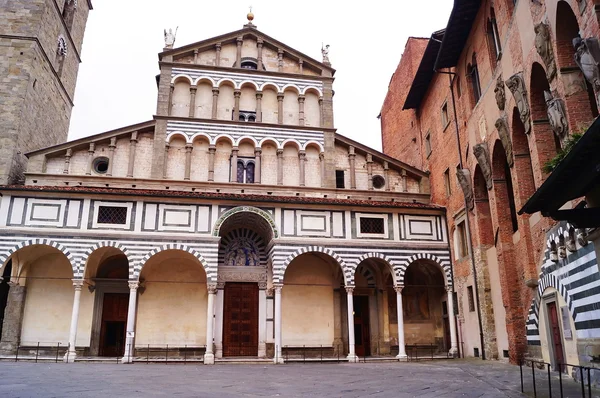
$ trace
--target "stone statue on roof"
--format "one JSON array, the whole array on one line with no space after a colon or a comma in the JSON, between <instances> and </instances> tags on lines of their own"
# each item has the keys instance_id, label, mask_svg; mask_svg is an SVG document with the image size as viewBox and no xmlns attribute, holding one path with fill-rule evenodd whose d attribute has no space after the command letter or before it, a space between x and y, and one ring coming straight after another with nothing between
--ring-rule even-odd
<instances>
[{"instance_id":1,"label":"stone statue on roof","mask_svg":"<svg viewBox=\"0 0 600 398\"><path fill-rule=\"evenodd\" d=\"M178 26L173 34L173 32L171 28L169 28L168 33L166 29L164 31L165 48L173 48L178 28Z\"/></svg>"},{"instance_id":2,"label":"stone statue on roof","mask_svg":"<svg viewBox=\"0 0 600 398\"><path fill-rule=\"evenodd\" d=\"M329 49L330 45L325 45L325 47L322 46L321 52L322 52L323 61L321 62L329 64L330 63L329 56Z\"/></svg>"}]
</instances>

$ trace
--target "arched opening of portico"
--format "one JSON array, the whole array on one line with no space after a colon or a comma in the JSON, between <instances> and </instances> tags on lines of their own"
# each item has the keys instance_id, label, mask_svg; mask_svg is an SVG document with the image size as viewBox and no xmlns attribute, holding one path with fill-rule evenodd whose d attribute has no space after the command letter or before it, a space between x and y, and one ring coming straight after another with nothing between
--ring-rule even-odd
<instances>
[{"instance_id":1,"label":"arched opening of portico","mask_svg":"<svg viewBox=\"0 0 600 398\"><path fill-rule=\"evenodd\" d=\"M85 339L89 348L89 354L110 357L122 356L125 349L126 329L129 295L128 283L129 275L129 261L125 254L118 248L109 246L97 249L88 256L84 274L85 279L90 288L82 290L82 300L80 305L79 328L82 332L78 335L80 339ZM89 293L94 294L88 300Z\"/></svg>"},{"instance_id":2,"label":"arched opening of portico","mask_svg":"<svg viewBox=\"0 0 600 398\"><path fill-rule=\"evenodd\" d=\"M176 249L165 249L151 256L143 265L139 279L137 317L135 332L135 351L154 352L162 356L168 350L170 356L185 355L189 357L202 353L206 344L208 291L206 273L203 265L196 256L187 251ZM184 355L183 350L188 351Z\"/></svg>"},{"instance_id":3,"label":"arched opening of portico","mask_svg":"<svg viewBox=\"0 0 600 398\"><path fill-rule=\"evenodd\" d=\"M0 342L2 334L3 322L6 308L8 300L9 289L10 289L9 283L11 279L12 269L12 259L9 259L2 270L2 280L0 280Z\"/></svg>"},{"instance_id":4,"label":"arched opening of portico","mask_svg":"<svg viewBox=\"0 0 600 398\"><path fill-rule=\"evenodd\" d=\"M453 311L449 311L446 287L446 276L438 264L428 260L417 260L408 266L404 275L404 287L402 291L404 329L405 333L406 353L410 356L417 354L421 355L421 349L430 352L432 346L438 352L448 352L452 346L451 330L453 323L450 318L454 315Z\"/></svg>"},{"instance_id":5,"label":"arched opening of portico","mask_svg":"<svg viewBox=\"0 0 600 398\"><path fill-rule=\"evenodd\" d=\"M269 270L268 248L271 241L277 235L271 215L260 210L239 208L230 210L222 216L223 220L217 222L218 228L214 233L221 237L219 246L218 259L215 342L215 354L216 358L241 356L260 357L267 357L267 285L272 274Z\"/></svg>"}]
</instances>

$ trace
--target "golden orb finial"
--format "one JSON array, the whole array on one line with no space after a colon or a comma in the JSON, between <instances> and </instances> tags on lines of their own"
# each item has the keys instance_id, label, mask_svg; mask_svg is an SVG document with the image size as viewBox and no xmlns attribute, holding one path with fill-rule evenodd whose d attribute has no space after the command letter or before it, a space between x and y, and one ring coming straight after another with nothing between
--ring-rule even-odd
<instances>
[{"instance_id":1,"label":"golden orb finial","mask_svg":"<svg viewBox=\"0 0 600 398\"><path fill-rule=\"evenodd\" d=\"M247 18L250 23L252 22L254 18L254 14L252 12L252 6L250 6L250 9L248 15L247 13Z\"/></svg>"}]
</instances>

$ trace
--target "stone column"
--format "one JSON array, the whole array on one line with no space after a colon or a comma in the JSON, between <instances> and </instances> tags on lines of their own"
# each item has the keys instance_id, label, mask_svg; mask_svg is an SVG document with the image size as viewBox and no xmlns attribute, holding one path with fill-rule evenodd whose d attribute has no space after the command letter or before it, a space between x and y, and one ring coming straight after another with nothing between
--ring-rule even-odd
<instances>
[{"instance_id":1,"label":"stone column","mask_svg":"<svg viewBox=\"0 0 600 398\"><path fill-rule=\"evenodd\" d=\"M165 145L165 151L163 169L163 178L167 178L168 159L168 154L170 146L167 142Z\"/></svg>"},{"instance_id":2,"label":"stone column","mask_svg":"<svg viewBox=\"0 0 600 398\"><path fill-rule=\"evenodd\" d=\"M279 185L283 185L283 149L277 149L276 153L277 155L277 184Z\"/></svg>"},{"instance_id":3,"label":"stone column","mask_svg":"<svg viewBox=\"0 0 600 398\"><path fill-rule=\"evenodd\" d=\"M390 191L391 187L389 179L389 163L386 161L383 162L384 173L385 185L385 189L386 191Z\"/></svg>"},{"instance_id":4,"label":"stone column","mask_svg":"<svg viewBox=\"0 0 600 398\"><path fill-rule=\"evenodd\" d=\"M323 112L323 97L319 97L318 103L319 105L319 113L320 117L319 122L319 127L322 127L324 123L323 120L324 113Z\"/></svg>"},{"instance_id":5,"label":"stone column","mask_svg":"<svg viewBox=\"0 0 600 398\"><path fill-rule=\"evenodd\" d=\"M215 324L215 358L223 358L223 322L224 300L224 282L218 282L217 285L216 301Z\"/></svg>"},{"instance_id":6,"label":"stone column","mask_svg":"<svg viewBox=\"0 0 600 398\"><path fill-rule=\"evenodd\" d=\"M257 60L257 68L259 71L263 69L262 53L263 45L264 42L262 38L258 38L257 41L257 49L258 53Z\"/></svg>"},{"instance_id":7,"label":"stone column","mask_svg":"<svg viewBox=\"0 0 600 398\"><path fill-rule=\"evenodd\" d=\"M189 117L191 118L195 117L196 97L197 87L190 87L190 94L189 113Z\"/></svg>"},{"instance_id":8,"label":"stone column","mask_svg":"<svg viewBox=\"0 0 600 398\"><path fill-rule=\"evenodd\" d=\"M278 72L282 72L283 70L283 58L284 50L280 48L279 50L278 48Z\"/></svg>"},{"instance_id":9,"label":"stone column","mask_svg":"<svg viewBox=\"0 0 600 398\"><path fill-rule=\"evenodd\" d=\"M211 118L213 119L217 119L218 101L219 92L219 88L213 88L212 91L213 96L212 101Z\"/></svg>"},{"instance_id":10,"label":"stone column","mask_svg":"<svg viewBox=\"0 0 600 398\"><path fill-rule=\"evenodd\" d=\"M170 116L172 115L173 101L174 85L175 84L171 83L170 88L168 102L168 115Z\"/></svg>"},{"instance_id":11,"label":"stone column","mask_svg":"<svg viewBox=\"0 0 600 398\"><path fill-rule=\"evenodd\" d=\"M299 124L300 126L304 126L305 124L305 111L304 113L305 96L303 95L299 95L298 97L299 111Z\"/></svg>"},{"instance_id":12,"label":"stone column","mask_svg":"<svg viewBox=\"0 0 600 398\"><path fill-rule=\"evenodd\" d=\"M356 156L355 151L355 147L353 146L349 146L349 151L348 155L350 167L350 171L351 189L356 189L356 177L355 158Z\"/></svg>"},{"instance_id":13,"label":"stone column","mask_svg":"<svg viewBox=\"0 0 600 398\"><path fill-rule=\"evenodd\" d=\"M407 174L406 170L403 169L401 172L402 190L404 192L408 192L407 183Z\"/></svg>"},{"instance_id":14,"label":"stone column","mask_svg":"<svg viewBox=\"0 0 600 398\"><path fill-rule=\"evenodd\" d=\"M192 155L193 145L189 143L185 145L185 169L184 180L190 180L191 168L191 159Z\"/></svg>"},{"instance_id":15,"label":"stone column","mask_svg":"<svg viewBox=\"0 0 600 398\"><path fill-rule=\"evenodd\" d=\"M63 174L69 174L70 159L72 155L72 151L70 148L66 150L64 165Z\"/></svg>"},{"instance_id":16,"label":"stone column","mask_svg":"<svg viewBox=\"0 0 600 398\"><path fill-rule=\"evenodd\" d=\"M75 362L76 356L76 343L77 329L81 297L81 292L83 285L83 279L73 279L74 293L74 298L72 310L72 314L70 326L69 338L68 342L69 344L67 352L64 357L64 361L71 363Z\"/></svg>"},{"instance_id":17,"label":"stone column","mask_svg":"<svg viewBox=\"0 0 600 398\"><path fill-rule=\"evenodd\" d=\"M137 292L139 285L139 281L129 281L129 290L130 288L128 311L127 315L126 336L126 345L123 360L122 358L122 363L132 363L133 361L134 348L137 304Z\"/></svg>"},{"instance_id":18,"label":"stone column","mask_svg":"<svg viewBox=\"0 0 600 398\"><path fill-rule=\"evenodd\" d=\"M207 316L206 323L206 349L204 357L204 364L214 364L215 357L213 351L213 340L214 310L215 296L217 288L215 284L209 284L207 288L208 290Z\"/></svg>"},{"instance_id":19,"label":"stone column","mask_svg":"<svg viewBox=\"0 0 600 398\"><path fill-rule=\"evenodd\" d=\"M303 74L303 61L301 58L298 62L299 66L299 73L302 74Z\"/></svg>"},{"instance_id":20,"label":"stone column","mask_svg":"<svg viewBox=\"0 0 600 398\"><path fill-rule=\"evenodd\" d=\"M195 49L194 52L194 58L193 63L196 64L197 64L198 58L198 51L199 53L198 49Z\"/></svg>"},{"instance_id":21,"label":"stone column","mask_svg":"<svg viewBox=\"0 0 600 398\"><path fill-rule=\"evenodd\" d=\"M347 312L348 322L348 332L349 348L349 352L347 358L349 363L358 362L358 358L355 353L355 346L354 323L353 295L353 287L346 287L347 295L347 306L348 314Z\"/></svg>"},{"instance_id":22,"label":"stone column","mask_svg":"<svg viewBox=\"0 0 600 398\"><path fill-rule=\"evenodd\" d=\"M447 309L448 313L449 323L451 342L451 347L448 353L454 356L457 356L458 352L458 348L456 330L456 322L454 310L454 299L451 285L446 287L447 293Z\"/></svg>"},{"instance_id":23,"label":"stone column","mask_svg":"<svg viewBox=\"0 0 600 398\"><path fill-rule=\"evenodd\" d=\"M405 349L404 321L403 318L403 309L402 294L403 286L397 286L395 288L397 299L397 309L398 331L398 338L399 352L396 358L400 360L406 359L407 357Z\"/></svg>"},{"instance_id":24,"label":"stone column","mask_svg":"<svg viewBox=\"0 0 600 398\"><path fill-rule=\"evenodd\" d=\"M368 178L368 188L369 190L373 190L373 177L372 166L373 162L371 154L367 154L366 157L367 168Z\"/></svg>"},{"instance_id":25,"label":"stone column","mask_svg":"<svg viewBox=\"0 0 600 398\"><path fill-rule=\"evenodd\" d=\"M262 95L263 97L262 91L257 91L256 94L256 122L262 122Z\"/></svg>"},{"instance_id":26,"label":"stone column","mask_svg":"<svg viewBox=\"0 0 600 398\"><path fill-rule=\"evenodd\" d=\"M0 352L13 355L20 343L24 310L26 297L26 286L23 286L9 280L9 290L4 315L1 340L0 341Z\"/></svg>"},{"instance_id":27,"label":"stone column","mask_svg":"<svg viewBox=\"0 0 600 398\"><path fill-rule=\"evenodd\" d=\"M231 167L230 165L231 170L230 177L230 182L237 182L237 165L238 149L237 145L232 148L231 163Z\"/></svg>"},{"instance_id":28,"label":"stone column","mask_svg":"<svg viewBox=\"0 0 600 398\"><path fill-rule=\"evenodd\" d=\"M116 148L116 142L117 138L116 137L112 137L109 144L108 167L106 175L108 176L112 176L114 154L114 152Z\"/></svg>"},{"instance_id":29,"label":"stone column","mask_svg":"<svg viewBox=\"0 0 600 398\"><path fill-rule=\"evenodd\" d=\"M136 148L138 140L138 133L139 132L135 131L131 133L129 153L127 178L128 177L133 177L136 153Z\"/></svg>"},{"instance_id":30,"label":"stone column","mask_svg":"<svg viewBox=\"0 0 600 398\"><path fill-rule=\"evenodd\" d=\"M89 145L88 154L88 160L86 170L86 175L91 175L92 166L94 158L95 150L95 145L94 143L90 143Z\"/></svg>"},{"instance_id":31,"label":"stone column","mask_svg":"<svg viewBox=\"0 0 600 398\"><path fill-rule=\"evenodd\" d=\"M238 121L239 119L239 113L241 90L235 88L234 93L234 106L233 121Z\"/></svg>"},{"instance_id":32,"label":"stone column","mask_svg":"<svg viewBox=\"0 0 600 398\"><path fill-rule=\"evenodd\" d=\"M243 37L237 37L236 42L237 40L236 58L235 68L241 68L241 55L242 51Z\"/></svg>"},{"instance_id":33,"label":"stone column","mask_svg":"<svg viewBox=\"0 0 600 398\"><path fill-rule=\"evenodd\" d=\"M283 105L284 93L279 93L277 94L278 106L278 124L283 124Z\"/></svg>"},{"instance_id":34,"label":"stone column","mask_svg":"<svg viewBox=\"0 0 600 398\"><path fill-rule=\"evenodd\" d=\"M326 171L325 164L325 156L323 152L322 151L319 155L320 164L321 174L320 178L321 180L321 187L325 187L325 179L326 181L325 174L325 169Z\"/></svg>"},{"instance_id":35,"label":"stone column","mask_svg":"<svg viewBox=\"0 0 600 398\"><path fill-rule=\"evenodd\" d=\"M281 294L282 286L281 285L277 286L274 286L275 298L275 309L274 313L275 329L275 348L274 363L277 364L283 363L282 350L282 315Z\"/></svg>"},{"instance_id":36,"label":"stone column","mask_svg":"<svg viewBox=\"0 0 600 398\"><path fill-rule=\"evenodd\" d=\"M259 322L259 328L258 355L259 358L266 358L266 352L267 330L267 307L266 290L267 286L266 282L259 282L259 312L258 316Z\"/></svg>"},{"instance_id":37,"label":"stone column","mask_svg":"<svg viewBox=\"0 0 600 398\"><path fill-rule=\"evenodd\" d=\"M259 184L261 183L261 157L262 151L261 147L256 147L255 150L255 166L254 183Z\"/></svg>"},{"instance_id":38,"label":"stone column","mask_svg":"<svg viewBox=\"0 0 600 398\"><path fill-rule=\"evenodd\" d=\"M220 66L220 62L221 48L221 44L220 42L215 45L216 55L216 66Z\"/></svg>"},{"instance_id":39,"label":"stone column","mask_svg":"<svg viewBox=\"0 0 600 398\"><path fill-rule=\"evenodd\" d=\"M305 172L306 166L305 168L306 158L306 153L304 150L300 150L299 153L299 164L300 178L299 185L301 186L305 186L306 176L305 177Z\"/></svg>"},{"instance_id":40,"label":"stone column","mask_svg":"<svg viewBox=\"0 0 600 398\"><path fill-rule=\"evenodd\" d=\"M209 164L208 177L208 181L214 181L214 170L215 158L216 146L212 144L208 147L209 153Z\"/></svg>"}]
</instances>

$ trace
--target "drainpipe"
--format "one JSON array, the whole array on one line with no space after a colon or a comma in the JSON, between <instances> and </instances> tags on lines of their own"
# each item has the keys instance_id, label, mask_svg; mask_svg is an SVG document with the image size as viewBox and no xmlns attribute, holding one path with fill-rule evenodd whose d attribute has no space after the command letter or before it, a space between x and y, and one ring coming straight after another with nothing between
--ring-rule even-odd
<instances>
[{"instance_id":1,"label":"drainpipe","mask_svg":"<svg viewBox=\"0 0 600 398\"><path fill-rule=\"evenodd\" d=\"M477 304L476 308L477 312L481 351L481 356L482 360L485 360L485 351L483 331L481 315L480 298L479 294L477 272L474 257L473 244L472 244L470 223L468 205L466 198L464 199L466 226L466 230L468 241L473 276L475 281L474 285ZM435 73L447 74L449 77L449 86L451 94L455 130L457 147L458 154L459 166L462 170L463 164L462 153L460 143L459 129L457 117L455 97L454 95L453 82L457 74L449 70L447 71L442 71L434 70Z\"/></svg>"}]
</instances>

